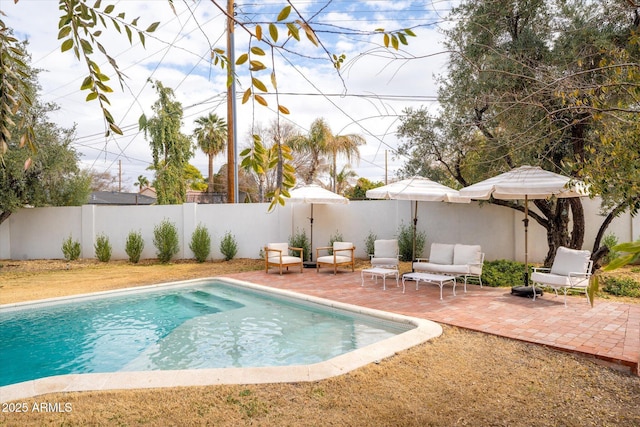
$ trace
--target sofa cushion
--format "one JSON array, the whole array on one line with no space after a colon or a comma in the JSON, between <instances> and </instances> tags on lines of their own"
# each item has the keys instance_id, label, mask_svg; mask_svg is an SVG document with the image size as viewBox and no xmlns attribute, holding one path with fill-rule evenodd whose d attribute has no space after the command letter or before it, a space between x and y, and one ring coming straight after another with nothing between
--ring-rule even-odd
<instances>
[{"instance_id":1,"label":"sofa cushion","mask_svg":"<svg viewBox=\"0 0 640 427\"><path fill-rule=\"evenodd\" d=\"M454 249L455 245L453 244L432 243L429 258L429 262L435 264L449 264L449 265L454 263Z\"/></svg>"},{"instance_id":2,"label":"sofa cushion","mask_svg":"<svg viewBox=\"0 0 640 427\"><path fill-rule=\"evenodd\" d=\"M456 244L454 249L453 264L467 265L470 264L477 264L481 263L481 245L470 245Z\"/></svg>"},{"instance_id":3,"label":"sofa cushion","mask_svg":"<svg viewBox=\"0 0 640 427\"><path fill-rule=\"evenodd\" d=\"M575 250L560 246L557 250L550 273L562 276L567 276L571 273L586 273L590 257L590 252L586 250Z\"/></svg>"},{"instance_id":4,"label":"sofa cushion","mask_svg":"<svg viewBox=\"0 0 640 427\"><path fill-rule=\"evenodd\" d=\"M439 264L428 262L413 262L413 270L417 272L429 272L437 274L469 274L469 266L465 264L466 265L446 264Z\"/></svg>"}]
</instances>

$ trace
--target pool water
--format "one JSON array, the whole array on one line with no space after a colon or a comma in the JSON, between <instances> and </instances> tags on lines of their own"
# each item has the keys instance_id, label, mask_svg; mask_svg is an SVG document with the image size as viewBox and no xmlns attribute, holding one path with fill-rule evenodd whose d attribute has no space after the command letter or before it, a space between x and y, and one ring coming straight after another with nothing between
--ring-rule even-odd
<instances>
[{"instance_id":1,"label":"pool water","mask_svg":"<svg viewBox=\"0 0 640 427\"><path fill-rule=\"evenodd\" d=\"M217 282L209 282L190 286L98 297L67 302L0 310L0 386L56 375L78 373L298 365L320 362L404 332L413 326L380 320L308 303L299 303L292 300Z\"/></svg>"}]
</instances>

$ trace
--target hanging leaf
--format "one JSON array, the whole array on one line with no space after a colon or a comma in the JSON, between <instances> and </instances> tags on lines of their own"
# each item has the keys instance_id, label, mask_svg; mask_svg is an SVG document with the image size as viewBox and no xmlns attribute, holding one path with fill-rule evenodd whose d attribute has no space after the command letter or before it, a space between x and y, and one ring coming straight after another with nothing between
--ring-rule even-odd
<instances>
[{"instance_id":1,"label":"hanging leaf","mask_svg":"<svg viewBox=\"0 0 640 427\"><path fill-rule=\"evenodd\" d=\"M268 92L267 88L262 81L254 77L253 79L252 77L252 83L254 87L263 92Z\"/></svg>"},{"instance_id":2,"label":"hanging leaf","mask_svg":"<svg viewBox=\"0 0 640 427\"><path fill-rule=\"evenodd\" d=\"M272 23L270 23L269 26L269 30L270 36L274 43L277 42L278 38L278 30L276 25Z\"/></svg>"},{"instance_id":3,"label":"hanging leaf","mask_svg":"<svg viewBox=\"0 0 640 427\"><path fill-rule=\"evenodd\" d=\"M268 104L266 100L261 96L256 94L254 97L256 101L260 104L264 106L268 106Z\"/></svg>"},{"instance_id":4,"label":"hanging leaf","mask_svg":"<svg viewBox=\"0 0 640 427\"><path fill-rule=\"evenodd\" d=\"M244 104L249 100L252 93L251 88L249 88L244 92L242 100L242 104Z\"/></svg>"},{"instance_id":5,"label":"hanging leaf","mask_svg":"<svg viewBox=\"0 0 640 427\"><path fill-rule=\"evenodd\" d=\"M264 56L265 54L264 49L263 51L260 47L254 46L252 46L250 50L253 54L261 56Z\"/></svg>"},{"instance_id":6,"label":"hanging leaf","mask_svg":"<svg viewBox=\"0 0 640 427\"><path fill-rule=\"evenodd\" d=\"M260 42L262 39L262 27L260 25L256 25L255 29L256 33L256 37Z\"/></svg>"},{"instance_id":7,"label":"hanging leaf","mask_svg":"<svg viewBox=\"0 0 640 427\"><path fill-rule=\"evenodd\" d=\"M278 109L282 114L286 114L286 115L290 114L290 111L286 107L282 105L278 105Z\"/></svg>"},{"instance_id":8,"label":"hanging leaf","mask_svg":"<svg viewBox=\"0 0 640 427\"><path fill-rule=\"evenodd\" d=\"M277 18L277 21L280 22L286 19L289 15L291 11L291 7L292 6L288 5L281 10Z\"/></svg>"}]
</instances>

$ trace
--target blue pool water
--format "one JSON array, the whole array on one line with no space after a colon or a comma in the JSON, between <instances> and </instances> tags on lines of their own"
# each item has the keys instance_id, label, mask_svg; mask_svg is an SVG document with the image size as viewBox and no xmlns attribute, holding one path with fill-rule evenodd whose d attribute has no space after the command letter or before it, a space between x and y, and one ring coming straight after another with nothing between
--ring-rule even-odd
<instances>
[{"instance_id":1,"label":"blue pool water","mask_svg":"<svg viewBox=\"0 0 640 427\"><path fill-rule=\"evenodd\" d=\"M50 304L36 308L13 308L0 310L0 386L55 375L78 373L205 368L282 366L317 363L404 332L411 327L305 303L301 304L291 300L216 282L210 282L188 287L179 287Z\"/></svg>"}]
</instances>

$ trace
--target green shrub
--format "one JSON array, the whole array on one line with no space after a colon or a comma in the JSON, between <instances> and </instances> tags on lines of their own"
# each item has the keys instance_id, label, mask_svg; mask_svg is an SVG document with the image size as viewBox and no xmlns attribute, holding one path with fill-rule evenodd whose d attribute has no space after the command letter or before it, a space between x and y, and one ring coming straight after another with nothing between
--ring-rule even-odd
<instances>
[{"instance_id":1,"label":"green shrub","mask_svg":"<svg viewBox=\"0 0 640 427\"><path fill-rule=\"evenodd\" d=\"M111 259L112 251L112 247L107 236L103 234L97 236L94 246L96 258L101 262L107 262Z\"/></svg>"},{"instance_id":2,"label":"green shrub","mask_svg":"<svg viewBox=\"0 0 640 427\"><path fill-rule=\"evenodd\" d=\"M401 223L398 229L398 234L397 236L399 251L403 261L411 261L413 258L413 227ZM416 258L421 257L426 241L426 232L416 232L415 255Z\"/></svg>"},{"instance_id":3,"label":"green shrub","mask_svg":"<svg viewBox=\"0 0 640 427\"><path fill-rule=\"evenodd\" d=\"M608 234L602 239L602 244L608 248L609 252L603 259L603 265L609 264L613 259L617 258L620 254L616 251L611 249L618 244L618 238L613 234Z\"/></svg>"},{"instance_id":4,"label":"green shrub","mask_svg":"<svg viewBox=\"0 0 640 427\"><path fill-rule=\"evenodd\" d=\"M343 236L337 229L334 235L333 233L330 237L328 246L333 248L333 243L336 242L342 242L344 241ZM328 250L329 255L333 255L333 253L332 249Z\"/></svg>"},{"instance_id":5,"label":"green shrub","mask_svg":"<svg viewBox=\"0 0 640 427\"><path fill-rule=\"evenodd\" d=\"M211 238L207 229L207 228L202 225L198 225L194 231L192 235L191 242L189 246L194 254L196 260L201 263L205 261L209 255L211 250Z\"/></svg>"},{"instance_id":6,"label":"green shrub","mask_svg":"<svg viewBox=\"0 0 640 427\"><path fill-rule=\"evenodd\" d=\"M220 245L220 249L221 253L225 256L226 261L233 259L237 253L237 243L234 237L230 232L226 232L226 233L221 241Z\"/></svg>"},{"instance_id":7,"label":"green shrub","mask_svg":"<svg viewBox=\"0 0 640 427\"><path fill-rule=\"evenodd\" d=\"M141 232L137 232L131 231L128 235L126 240L125 247L125 251L129 257L129 261L133 263L138 263L140 259L142 252L144 248L144 241Z\"/></svg>"},{"instance_id":8,"label":"green shrub","mask_svg":"<svg viewBox=\"0 0 640 427\"><path fill-rule=\"evenodd\" d=\"M81 246L79 241L74 241L70 235L68 238L63 241L62 247L62 251L64 255L65 260L70 261L76 260L80 257L81 251Z\"/></svg>"},{"instance_id":9,"label":"green shrub","mask_svg":"<svg viewBox=\"0 0 640 427\"><path fill-rule=\"evenodd\" d=\"M606 277L604 280L604 284L601 288L601 290L607 293L618 296L622 296L640 298L640 283L631 278Z\"/></svg>"},{"instance_id":10,"label":"green shrub","mask_svg":"<svg viewBox=\"0 0 640 427\"><path fill-rule=\"evenodd\" d=\"M168 263L179 251L179 238L177 229L175 225L166 219L160 222L161 223L154 227L154 238L153 242L157 250L157 256L161 263Z\"/></svg>"},{"instance_id":11,"label":"green shrub","mask_svg":"<svg viewBox=\"0 0 640 427\"><path fill-rule=\"evenodd\" d=\"M495 261L484 262L482 274L482 282L484 286L499 287L504 287L519 286L523 284L524 263L507 260L497 260Z\"/></svg>"},{"instance_id":12,"label":"green shrub","mask_svg":"<svg viewBox=\"0 0 640 427\"><path fill-rule=\"evenodd\" d=\"M311 250L310 241L307 235L305 230L300 231L297 229L295 234L289 238L289 247L295 247L302 248L304 257L303 256L303 261L308 261L311 254ZM289 255L299 256L298 250L294 252Z\"/></svg>"},{"instance_id":13,"label":"green shrub","mask_svg":"<svg viewBox=\"0 0 640 427\"><path fill-rule=\"evenodd\" d=\"M370 255L374 254L375 246L374 244L377 239L377 235L370 231L365 240L365 245L366 255Z\"/></svg>"}]
</instances>

